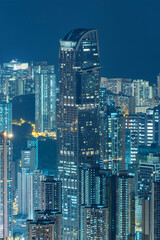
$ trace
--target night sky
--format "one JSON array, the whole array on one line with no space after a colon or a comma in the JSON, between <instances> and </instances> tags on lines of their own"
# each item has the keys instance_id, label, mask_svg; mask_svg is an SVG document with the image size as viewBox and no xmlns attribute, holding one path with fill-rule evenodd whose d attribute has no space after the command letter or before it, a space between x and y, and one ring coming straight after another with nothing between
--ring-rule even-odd
<instances>
[{"instance_id":1,"label":"night sky","mask_svg":"<svg viewBox=\"0 0 160 240\"><path fill-rule=\"evenodd\" d=\"M17 58L21 61L33 61L47 60L50 64L54 64L58 70L58 61L59 39L63 38L66 33L71 30L78 27L95 28L99 29L99 38L101 62L101 75L109 77L124 77L141 78L155 82L157 74L160 72L160 0L70 0L0 0L0 62L5 62Z\"/></svg>"}]
</instances>

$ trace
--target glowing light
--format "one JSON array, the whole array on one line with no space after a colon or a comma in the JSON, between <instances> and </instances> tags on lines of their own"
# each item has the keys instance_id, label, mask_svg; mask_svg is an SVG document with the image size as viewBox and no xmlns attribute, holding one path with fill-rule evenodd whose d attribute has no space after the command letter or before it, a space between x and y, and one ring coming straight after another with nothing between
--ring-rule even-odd
<instances>
[{"instance_id":1,"label":"glowing light","mask_svg":"<svg viewBox=\"0 0 160 240\"><path fill-rule=\"evenodd\" d=\"M7 137L7 132L4 132L4 137Z\"/></svg>"},{"instance_id":2,"label":"glowing light","mask_svg":"<svg viewBox=\"0 0 160 240\"><path fill-rule=\"evenodd\" d=\"M32 123L24 120L24 118L23 120L21 117L20 122L13 122L14 125L22 126L24 123L27 123L31 125L33 129L31 135L32 133L32 136L36 138L41 137L51 137L55 139L56 139L56 131L50 132L45 132L47 133L41 132L36 132L35 129L35 124Z\"/></svg>"}]
</instances>

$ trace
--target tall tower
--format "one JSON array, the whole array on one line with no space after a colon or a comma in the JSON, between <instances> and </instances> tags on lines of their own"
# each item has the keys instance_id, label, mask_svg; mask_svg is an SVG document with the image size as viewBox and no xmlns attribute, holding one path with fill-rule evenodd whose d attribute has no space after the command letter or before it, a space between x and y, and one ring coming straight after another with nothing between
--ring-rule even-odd
<instances>
[{"instance_id":1,"label":"tall tower","mask_svg":"<svg viewBox=\"0 0 160 240\"><path fill-rule=\"evenodd\" d=\"M12 134L12 103L7 101L6 102L5 95L3 99L1 97L0 102L0 132L4 132L3 131L7 132L7 134Z\"/></svg>"},{"instance_id":2,"label":"tall tower","mask_svg":"<svg viewBox=\"0 0 160 240\"><path fill-rule=\"evenodd\" d=\"M97 30L83 29L75 29L67 34L60 42L60 51L59 55L60 59L59 97L59 101L57 115L57 128L58 150L58 176L62 183L62 191L63 231L64 229L63 235L64 239L72 240L77 239L78 227L78 216L79 212L78 207L78 167L89 158L95 162L99 162L99 136L98 125L99 127L98 119L99 113L98 109L99 95L99 50Z\"/></svg>"},{"instance_id":3,"label":"tall tower","mask_svg":"<svg viewBox=\"0 0 160 240\"><path fill-rule=\"evenodd\" d=\"M44 63L37 66L35 66L35 122L36 132L48 132L55 131L56 125L56 79L54 71L54 66L52 65L48 65Z\"/></svg>"},{"instance_id":4,"label":"tall tower","mask_svg":"<svg viewBox=\"0 0 160 240\"><path fill-rule=\"evenodd\" d=\"M134 186L134 175L130 174L126 171L121 171L123 172L120 172L117 178L117 189L116 200L117 220L116 218L117 224L116 235L116 239L121 239L126 240L131 239L131 240L135 239L135 205Z\"/></svg>"},{"instance_id":5,"label":"tall tower","mask_svg":"<svg viewBox=\"0 0 160 240\"><path fill-rule=\"evenodd\" d=\"M1 132L0 135L0 185L1 192L0 197L0 238L5 240L9 238L13 237L13 214L12 210L13 204L13 199L12 172L12 157L11 153L12 148L10 139L8 137L6 132Z\"/></svg>"}]
</instances>

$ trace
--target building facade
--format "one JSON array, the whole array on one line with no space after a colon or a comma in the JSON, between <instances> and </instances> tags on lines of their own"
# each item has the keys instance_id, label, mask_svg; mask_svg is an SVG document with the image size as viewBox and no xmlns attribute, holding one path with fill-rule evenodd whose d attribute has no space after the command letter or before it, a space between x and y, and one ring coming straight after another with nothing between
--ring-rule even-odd
<instances>
[{"instance_id":1,"label":"building facade","mask_svg":"<svg viewBox=\"0 0 160 240\"><path fill-rule=\"evenodd\" d=\"M51 132L56 130L56 78L53 65L41 64L37 66L36 65L34 74L35 82L35 124L36 132L41 132L39 133L46 132Z\"/></svg>"},{"instance_id":2,"label":"building facade","mask_svg":"<svg viewBox=\"0 0 160 240\"><path fill-rule=\"evenodd\" d=\"M13 236L13 187L12 166L12 147L10 139L7 136L6 132L2 132L1 134L0 132L0 170L1 168L0 175L0 187L1 191L0 196L0 238L5 239L12 238Z\"/></svg>"},{"instance_id":3,"label":"building facade","mask_svg":"<svg viewBox=\"0 0 160 240\"><path fill-rule=\"evenodd\" d=\"M57 115L57 129L58 151L58 174L59 178L62 182L62 196L63 200L62 204L63 216L63 238L68 240L77 239L78 231L78 168L83 160L91 157L97 162L99 157L98 130L98 125L96 126L95 120L98 124L98 107L97 105L99 101L99 47L97 30L79 29L75 29L67 34L60 42L60 50L59 54L60 60L59 100ZM94 130L90 131L90 137L87 128L91 128L92 124ZM91 145L88 140L94 138L94 140ZM83 135L83 138L79 138L79 134ZM86 140L85 137L85 133L87 133ZM94 133L95 139L93 136Z\"/></svg>"},{"instance_id":4,"label":"building facade","mask_svg":"<svg viewBox=\"0 0 160 240\"><path fill-rule=\"evenodd\" d=\"M49 210L56 210L60 212L62 212L62 186L61 181L57 181L52 177L47 175L46 180L41 181L40 199L40 209L44 211Z\"/></svg>"}]
</instances>

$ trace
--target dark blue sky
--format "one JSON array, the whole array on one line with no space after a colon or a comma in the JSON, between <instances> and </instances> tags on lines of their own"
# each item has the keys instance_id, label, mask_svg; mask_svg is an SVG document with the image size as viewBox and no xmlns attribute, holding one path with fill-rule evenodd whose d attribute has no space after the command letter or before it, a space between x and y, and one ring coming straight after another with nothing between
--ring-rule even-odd
<instances>
[{"instance_id":1,"label":"dark blue sky","mask_svg":"<svg viewBox=\"0 0 160 240\"><path fill-rule=\"evenodd\" d=\"M70 0L0 0L0 62L7 61L16 58L23 61L40 60L46 60L50 63L55 64L58 69L58 59L59 39L64 37L67 32L77 27L98 28L99 32L99 37L101 60L101 75L111 77L121 77L144 78L152 82L156 81L156 77L160 70L160 0Z\"/></svg>"}]
</instances>

